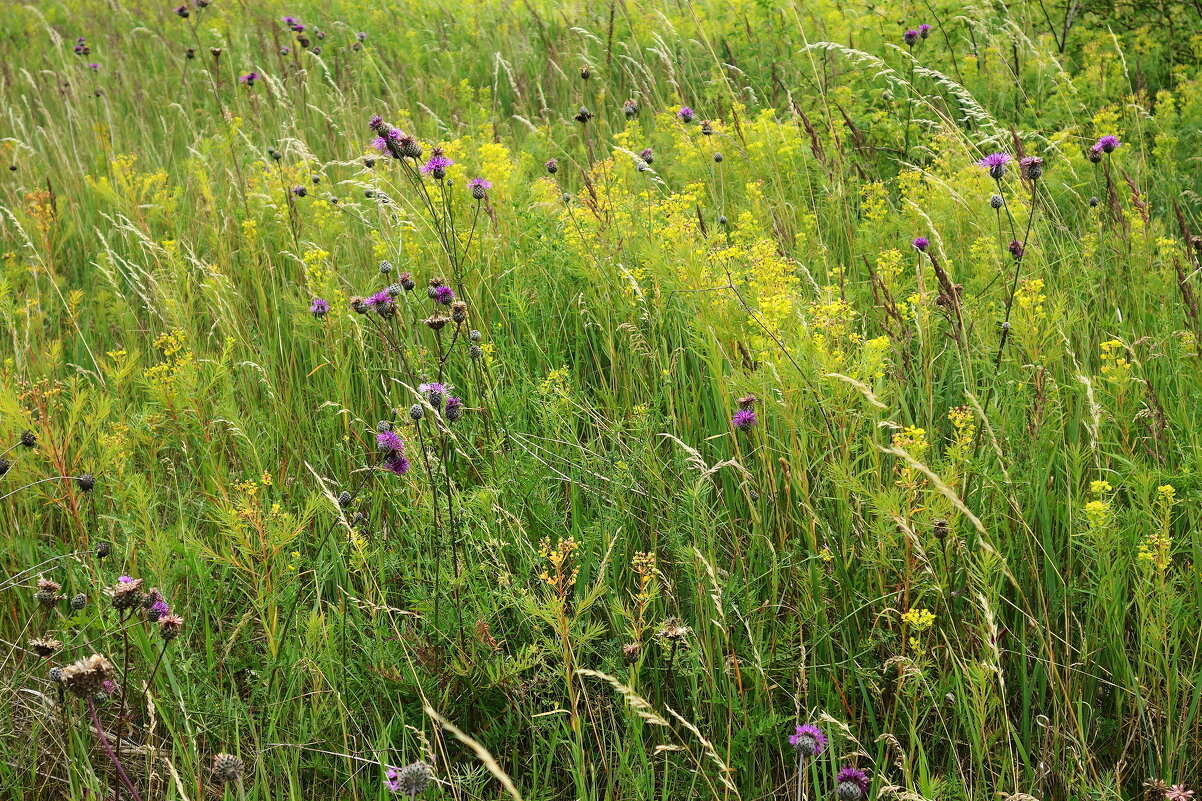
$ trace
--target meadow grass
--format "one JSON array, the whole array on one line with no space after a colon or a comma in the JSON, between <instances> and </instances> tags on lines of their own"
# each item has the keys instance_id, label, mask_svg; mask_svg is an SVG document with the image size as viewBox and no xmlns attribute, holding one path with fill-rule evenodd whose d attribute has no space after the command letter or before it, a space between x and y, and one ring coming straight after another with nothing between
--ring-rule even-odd
<instances>
[{"instance_id":1,"label":"meadow grass","mask_svg":"<svg viewBox=\"0 0 1202 801\"><path fill-rule=\"evenodd\" d=\"M680 799L1187 799L1202 777L1202 586L1198 499L1202 493L1202 170L1202 10L1187 4L679 1L473 3L213 0L209 5L52 0L0 6L0 516L0 797L19 799Z\"/></svg>"}]
</instances>

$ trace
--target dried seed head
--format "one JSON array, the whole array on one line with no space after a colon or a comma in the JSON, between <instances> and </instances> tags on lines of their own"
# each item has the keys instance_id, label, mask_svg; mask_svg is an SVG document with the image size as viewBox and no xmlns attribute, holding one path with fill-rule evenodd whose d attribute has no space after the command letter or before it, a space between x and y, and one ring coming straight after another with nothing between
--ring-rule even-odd
<instances>
[{"instance_id":1,"label":"dried seed head","mask_svg":"<svg viewBox=\"0 0 1202 801\"><path fill-rule=\"evenodd\" d=\"M628 664L632 664L637 661L641 652L641 643L633 642L622 645L622 653L624 661Z\"/></svg>"},{"instance_id":2,"label":"dried seed head","mask_svg":"<svg viewBox=\"0 0 1202 801\"><path fill-rule=\"evenodd\" d=\"M243 774L244 764L239 757L226 753L219 753L214 757L213 766L214 777L222 784L236 781Z\"/></svg>"},{"instance_id":3,"label":"dried seed head","mask_svg":"<svg viewBox=\"0 0 1202 801\"><path fill-rule=\"evenodd\" d=\"M439 314L434 314L425 320L425 324L434 331L439 331L446 326L447 323L450 322L450 318Z\"/></svg>"},{"instance_id":4,"label":"dried seed head","mask_svg":"<svg viewBox=\"0 0 1202 801\"><path fill-rule=\"evenodd\" d=\"M44 636L29 641L30 648L39 656L44 658L49 657L61 650L63 646L62 642L48 636Z\"/></svg>"},{"instance_id":5,"label":"dried seed head","mask_svg":"<svg viewBox=\"0 0 1202 801\"><path fill-rule=\"evenodd\" d=\"M110 595L113 608L119 610L126 610L136 607L141 604L143 595L142 591L143 579L137 579L119 580L117 584L107 591Z\"/></svg>"},{"instance_id":6,"label":"dried seed head","mask_svg":"<svg viewBox=\"0 0 1202 801\"><path fill-rule=\"evenodd\" d=\"M947 538L949 531L949 525L947 520L942 519L938 519L933 522L933 533L936 538L940 540L943 540Z\"/></svg>"},{"instance_id":7,"label":"dried seed head","mask_svg":"<svg viewBox=\"0 0 1202 801\"><path fill-rule=\"evenodd\" d=\"M20 436L19 443L26 448L32 448L36 446L37 440L36 434L30 430L24 430Z\"/></svg>"},{"instance_id":8,"label":"dried seed head","mask_svg":"<svg viewBox=\"0 0 1202 801\"><path fill-rule=\"evenodd\" d=\"M116 676L116 670L110 661L102 655L94 654L91 656L80 660L64 668L61 675L62 682L68 691L82 699L90 698L105 691L105 684L114 680Z\"/></svg>"},{"instance_id":9,"label":"dried seed head","mask_svg":"<svg viewBox=\"0 0 1202 801\"><path fill-rule=\"evenodd\" d=\"M480 345L476 344L472 344L469 349L470 356L473 360L477 360L481 358L483 354L483 351Z\"/></svg>"},{"instance_id":10,"label":"dried seed head","mask_svg":"<svg viewBox=\"0 0 1202 801\"><path fill-rule=\"evenodd\" d=\"M54 581L44 578L39 578L37 585L37 590L35 596L39 603L47 607L53 606L60 598L59 592L61 588L60 584Z\"/></svg>"},{"instance_id":11,"label":"dried seed head","mask_svg":"<svg viewBox=\"0 0 1202 801\"><path fill-rule=\"evenodd\" d=\"M111 551L111 543L107 541L100 541L95 545L94 552L97 558L103 559L110 555Z\"/></svg>"},{"instance_id":12,"label":"dried seed head","mask_svg":"<svg viewBox=\"0 0 1202 801\"><path fill-rule=\"evenodd\" d=\"M178 615L173 613L169 613L164 615L158 620L160 636L166 641L170 641L176 638L181 631L184 623L183 619Z\"/></svg>"},{"instance_id":13,"label":"dried seed head","mask_svg":"<svg viewBox=\"0 0 1202 801\"><path fill-rule=\"evenodd\" d=\"M77 477L76 480L77 485L82 492L90 492L94 487L96 482L94 476L90 474L84 474Z\"/></svg>"},{"instance_id":14,"label":"dried seed head","mask_svg":"<svg viewBox=\"0 0 1202 801\"><path fill-rule=\"evenodd\" d=\"M0 456L0 477L2 477L7 474L7 473L11 467L11 463L6 459Z\"/></svg>"},{"instance_id":15,"label":"dried seed head","mask_svg":"<svg viewBox=\"0 0 1202 801\"><path fill-rule=\"evenodd\" d=\"M451 317L454 322L459 323L463 323L467 318L467 304L463 301L454 301L451 306Z\"/></svg>"},{"instance_id":16,"label":"dried seed head","mask_svg":"<svg viewBox=\"0 0 1202 801\"><path fill-rule=\"evenodd\" d=\"M638 115L639 108L638 103L632 99L628 99L623 106L623 112L627 119L630 119Z\"/></svg>"}]
</instances>

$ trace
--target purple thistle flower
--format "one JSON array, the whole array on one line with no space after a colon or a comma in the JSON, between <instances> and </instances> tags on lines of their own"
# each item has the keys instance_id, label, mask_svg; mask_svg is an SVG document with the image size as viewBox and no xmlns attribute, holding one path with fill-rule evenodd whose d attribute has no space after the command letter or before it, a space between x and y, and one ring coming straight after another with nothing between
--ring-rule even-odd
<instances>
[{"instance_id":1,"label":"purple thistle flower","mask_svg":"<svg viewBox=\"0 0 1202 801\"><path fill-rule=\"evenodd\" d=\"M186 4L182 4L174 9L174 13L178 16L182 18L186 18L190 15L190 10Z\"/></svg>"},{"instance_id":2,"label":"purple thistle flower","mask_svg":"<svg viewBox=\"0 0 1202 801\"><path fill-rule=\"evenodd\" d=\"M159 599L152 604L147 611L147 619L151 622L156 622L163 617L170 613L170 609L165 600Z\"/></svg>"},{"instance_id":3,"label":"purple thistle flower","mask_svg":"<svg viewBox=\"0 0 1202 801\"><path fill-rule=\"evenodd\" d=\"M477 200L484 200L488 190L492 188L491 182L485 179L477 177L469 180L468 185L472 197Z\"/></svg>"},{"instance_id":4,"label":"purple thistle flower","mask_svg":"<svg viewBox=\"0 0 1202 801\"><path fill-rule=\"evenodd\" d=\"M918 29L920 38L924 39L928 38L929 34L932 29L931 25L926 23L922 23Z\"/></svg>"},{"instance_id":5,"label":"purple thistle flower","mask_svg":"<svg viewBox=\"0 0 1202 801\"><path fill-rule=\"evenodd\" d=\"M396 768L390 767L386 773L386 779L384 783L387 789L394 793L398 792L400 788L399 781L399 773Z\"/></svg>"},{"instance_id":6,"label":"purple thistle flower","mask_svg":"<svg viewBox=\"0 0 1202 801\"><path fill-rule=\"evenodd\" d=\"M930 244L929 240L925 237L917 237L912 242L913 247L920 252L926 252Z\"/></svg>"},{"instance_id":7,"label":"purple thistle flower","mask_svg":"<svg viewBox=\"0 0 1202 801\"><path fill-rule=\"evenodd\" d=\"M370 296L366 301L371 307L381 306L392 302L393 300L392 296L385 289Z\"/></svg>"},{"instance_id":8,"label":"purple thistle flower","mask_svg":"<svg viewBox=\"0 0 1202 801\"><path fill-rule=\"evenodd\" d=\"M444 401L452 387L439 382L430 382L419 385L418 389L426 398L430 405L437 409L441 409Z\"/></svg>"},{"instance_id":9,"label":"purple thistle flower","mask_svg":"<svg viewBox=\"0 0 1202 801\"><path fill-rule=\"evenodd\" d=\"M444 178L447 169L455 163L449 158L444 155L436 154L431 157L420 169L423 174L430 175L439 181Z\"/></svg>"},{"instance_id":10,"label":"purple thistle flower","mask_svg":"<svg viewBox=\"0 0 1202 801\"><path fill-rule=\"evenodd\" d=\"M256 80L260 78L259 74L253 71L239 77L239 82L247 86L253 86Z\"/></svg>"},{"instance_id":11,"label":"purple thistle flower","mask_svg":"<svg viewBox=\"0 0 1202 801\"><path fill-rule=\"evenodd\" d=\"M1037 181L1042 175L1044 168L1044 160L1039 157L1032 156L1022 158L1019 163L1021 175L1028 180L1033 181Z\"/></svg>"},{"instance_id":12,"label":"purple thistle flower","mask_svg":"<svg viewBox=\"0 0 1202 801\"><path fill-rule=\"evenodd\" d=\"M130 576L127 575L123 575L118 578L118 583L133 583L134 579Z\"/></svg>"},{"instance_id":13,"label":"purple thistle flower","mask_svg":"<svg viewBox=\"0 0 1202 801\"><path fill-rule=\"evenodd\" d=\"M314 298L311 303L309 310L315 317L320 318L325 316L329 310L329 304L324 298Z\"/></svg>"},{"instance_id":14,"label":"purple thistle flower","mask_svg":"<svg viewBox=\"0 0 1202 801\"><path fill-rule=\"evenodd\" d=\"M677 113L677 117L684 123L689 123L693 120L695 115L694 110L687 106L681 106Z\"/></svg>"},{"instance_id":15,"label":"purple thistle flower","mask_svg":"<svg viewBox=\"0 0 1202 801\"><path fill-rule=\"evenodd\" d=\"M1098 139L1092 149L1101 151L1107 153L1113 152L1120 144L1118 137L1114 135L1105 135Z\"/></svg>"},{"instance_id":16,"label":"purple thistle flower","mask_svg":"<svg viewBox=\"0 0 1202 801\"><path fill-rule=\"evenodd\" d=\"M552 158L545 163L545 168L549 174L555 174L558 170L558 163L556 158Z\"/></svg>"},{"instance_id":17,"label":"purple thistle flower","mask_svg":"<svg viewBox=\"0 0 1202 801\"><path fill-rule=\"evenodd\" d=\"M640 157L645 163L650 164L654 161L654 154L652 148L648 147L643 149L640 153Z\"/></svg>"},{"instance_id":18,"label":"purple thistle flower","mask_svg":"<svg viewBox=\"0 0 1202 801\"><path fill-rule=\"evenodd\" d=\"M795 733L789 736L789 744L804 756L815 756L821 754L827 744L827 739L824 733L816 725L807 723L795 727Z\"/></svg>"},{"instance_id":19,"label":"purple thistle flower","mask_svg":"<svg viewBox=\"0 0 1202 801\"><path fill-rule=\"evenodd\" d=\"M382 117L379 115L373 115L369 120L368 124L370 129L378 132L383 130L384 124Z\"/></svg>"},{"instance_id":20,"label":"purple thistle flower","mask_svg":"<svg viewBox=\"0 0 1202 801\"><path fill-rule=\"evenodd\" d=\"M382 136L376 136L370 143L371 148L382 154L387 154L388 150L388 141Z\"/></svg>"},{"instance_id":21,"label":"purple thistle flower","mask_svg":"<svg viewBox=\"0 0 1202 801\"><path fill-rule=\"evenodd\" d=\"M449 286L440 286L434 288L433 300L444 305L449 305L455 301L455 293Z\"/></svg>"},{"instance_id":22,"label":"purple thistle flower","mask_svg":"<svg viewBox=\"0 0 1202 801\"><path fill-rule=\"evenodd\" d=\"M285 16L281 18L283 22L290 27L298 23L298 19L294 17L290 16Z\"/></svg>"},{"instance_id":23,"label":"purple thistle flower","mask_svg":"<svg viewBox=\"0 0 1202 801\"><path fill-rule=\"evenodd\" d=\"M388 430L377 433L377 444L380 451L390 455L403 453L404 447L403 442L396 431Z\"/></svg>"},{"instance_id":24,"label":"purple thistle flower","mask_svg":"<svg viewBox=\"0 0 1202 801\"><path fill-rule=\"evenodd\" d=\"M920 37L919 31L914 29L909 29L903 33L903 40L907 46L912 46L917 43Z\"/></svg>"},{"instance_id":25,"label":"purple thistle flower","mask_svg":"<svg viewBox=\"0 0 1202 801\"><path fill-rule=\"evenodd\" d=\"M843 801L859 801L866 797L869 786L869 781L865 771L848 766L840 770L836 778L836 796Z\"/></svg>"},{"instance_id":26,"label":"purple thistle flower","mask_svg":"<svg viewBox=\"0 0 1202 801\"><path fill-rule=\"evenodd\" d=\"M998 181L1004 175L1006 166L1013 160L1011 155L1007 152L997 152L988 155L978 161L977 165L987 169L991 177Z\"/></svg>"},{"instance_id":27,"label":"purple thistle flower","mask_svg":"<svg viewBox=\"0 0 1202 801\"><path fill-rule=\"evenodd\" d=\"M749 430L755 426L757 422L757 416L753 409L741 409L736 411L732 418L731 423L734 428L745 431Z\"/></svg>"},{"instance_id":28,"label":"purple thistle flower","mask_svg":"<svg viewBox=\"0 0 1202 801\"><path fill-rule=\"evenodd\" d=\"M405 456L398 454L394 454L386 459L384 463L384 468L399 476L405 475L408 471L410 467L410 462Z\"/></svg>"},{"instance_id":29,"label":"purple thistle flower","mask_svg":"<svg viewBox=\"0 0 1202 801\"><path fill-rule=\"evenodd\" d=\"M461 418L463 413L463 403L462 399L454 396L448 396L445 403L444 415L448 421L452 422Z\"/></svg>"}]
</instances>

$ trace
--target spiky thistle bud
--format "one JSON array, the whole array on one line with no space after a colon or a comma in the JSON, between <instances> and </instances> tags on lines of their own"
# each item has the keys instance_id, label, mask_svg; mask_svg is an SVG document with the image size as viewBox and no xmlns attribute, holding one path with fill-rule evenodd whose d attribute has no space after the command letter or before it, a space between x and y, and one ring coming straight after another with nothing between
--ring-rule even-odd
<instances>
[{"instance_id":1,"label":"spiky thistle bud","mask_svg":"<svg viewBox=\"0 0 1202 801\"><path fill-rule=\"evenodd\" d=\"M84 474L77 477L76 480L77 485L81 491L86 493L91 491L94 487L96 482L94 476L91 474Z\"/></svg>"},{"instance_id":2,"label":"spiky thistle bud","mask_svg":"<svg viewBox=\"0 0 1202 801\"><path fill-rule=\"evenodd\" d=\"M70 601L70 608L77 611L84 608L87 603L87 594L80 593L72 597Z\"/></svg>"},{"instance_id":3,"label":"spiky thistle bud","mask_svg":"<svg viewBox=\"0 0 1202 801\"><path fill-rule=\"evenodd\" d=\"M350 492L345 490L340 493L337 500L339 507L345 509L350 507L353 501L353 497Z\"/></svg>"},{"instance_id":4,"label":"spiky thistle bud","mask_svg":"<svg viewBox=\"0 0 1202 801\"><path fill-rule=\"evenodd\" d=\"M37 436L32 430L24 430L20 436L19 442L23 447L31 449L36 446L37 440Z\"/></svg>"}]
</instances>

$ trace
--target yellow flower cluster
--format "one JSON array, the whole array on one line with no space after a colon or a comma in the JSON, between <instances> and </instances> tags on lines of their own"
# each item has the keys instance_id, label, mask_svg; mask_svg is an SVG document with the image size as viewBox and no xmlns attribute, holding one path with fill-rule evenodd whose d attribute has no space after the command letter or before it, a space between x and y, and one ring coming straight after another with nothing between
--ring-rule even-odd
<instances>
[{"instance_id":1,"label":"yellow flower cluster","mask_svg":"<svg viewBox=\"0 0 1202 801\"><path fill-rule=\"evenodd\" d=\"M931 628L935 621L935 614L924 608L913 608L902 615L902 621L908 625L914 631L919 632L927 630Z\"/></svg>"},{"instance_id":2,"label":"yellow flower cluster","mask_svg":"<svg viewBox=\"0 0 1202 801\"><path fill-rule=\"evenodd\" d=\"M568 537L552 545L549 538L545 538L540 542L539 555L548 562L548 566L540 574L539 578L547 584L561 597L566 597L573 587L578 575L578 567L575 563L575 555L580 546L574 538Z\"/></svg>"},{"instance_id":3,"label":"yellow flower cluster","mask_svg":"<svg viewBox=\"0 0 1202 801\"><path fill-rule=\"evenodd\" d=\"M1101 344L1101 373L1104 378L1115 383L1124 383L1130 378L1132 369L1130 364L1123 354L1126 352L1125 346L1118 340L1109 340Z\"/></svg>"}]
</instances>

